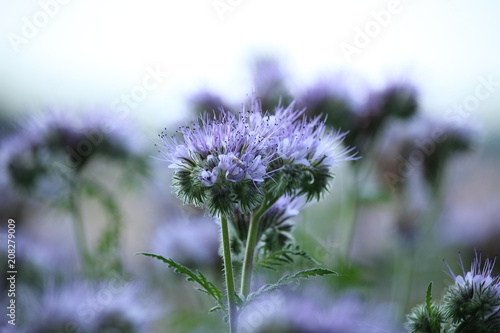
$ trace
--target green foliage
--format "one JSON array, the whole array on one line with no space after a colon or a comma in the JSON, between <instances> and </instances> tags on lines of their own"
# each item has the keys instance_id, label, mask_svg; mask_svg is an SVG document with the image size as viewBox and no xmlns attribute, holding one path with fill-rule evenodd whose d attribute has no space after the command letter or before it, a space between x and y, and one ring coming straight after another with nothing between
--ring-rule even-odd
<instances>
[{"instance_id":1,"label":"green foliage","mask_svg":"<svg viewBox=\"0 0 500 333\"><path fill-rule=\"evenodd\" d=\"M430 282L427 289L426 296L426 309L430 314L433 310L434 306L432 302L432 282Z\"/></svg>"},{"instance_id":2,"label":"green foliage","mask_svg":"<svg viewBox=\"0 0 500 333\"><path fill-rule=\"evenodd\" d=\"M297 282L302 279L309 279L310 277L323 276L329 275L338 276L339 274L332 270L324 268L311 268L313 269L302 270L293 274L289 274L285 275L279 279L276 283L270 284L266 284L260 288L256 291L249 294L245 300L246 304L268 293L273 291L278 290L292 283Z\"/></svg>"},{"instance_id":3,"label":"green foliage","mask_svg":"<svg viewBox=\"0 0 500 333\"><path fill-rule=\"evenodd\" d=\"M223 296L221 292L212 282L208 281L204 275L200 271L195 272L169 258L165 258L162 256L150 253L136 253L158 259L159 260L168 264L168 268L169 267L173 268L174 272L186 275L188 281L196 282L200 287L196 289L211 296L217 304L217 305L209 310L209 312L213 312L218 310L222 310L227 313L226 307L223 301Z\"/></svg>"},{"instance_id":4,"label":"green foliage","mask_svg":"<svg viewBox=\"0 0 500 333\"><path fill-rule=\"evenodd\" d=\"M261 257L257 258L255 265L256 267L260 267L271 270L276 271L276 268L285 265L294 263L294 256L302 257L316 264L318 264L311 256L304 251L300 249L300 247L289 243L286 247L270 252L264 250Z\"/></svg>"},{"instance_id":5,"label":"green foliage","mask_svg":"<svg viewBox=\"0 0 500 333\"><path fill-rule=\"evenodd\" d=\"M427 289L426 296L426 302L414 308L411 313L407 318L406 327L409 333L439 333L444 332L442 328L445 321L445 315L440 306L436 304L432 301L432 282L430 282Z\"/></svg>"}]
</instances>

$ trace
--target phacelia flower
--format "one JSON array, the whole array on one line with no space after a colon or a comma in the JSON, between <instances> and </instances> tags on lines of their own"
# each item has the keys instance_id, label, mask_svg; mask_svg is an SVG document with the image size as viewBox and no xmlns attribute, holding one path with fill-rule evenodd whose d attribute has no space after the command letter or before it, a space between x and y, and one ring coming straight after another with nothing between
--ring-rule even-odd
<instances>
[{"instance_id":1,"label":"phacelia flower","mask_svg":"<svg viewBox=\"0 0 500 333\"><path fill-rule=\"evenodd\" d=\"M457 327L467 328L466 332L496 332L500 331L500 281L498 276L492 276L494 265L496 260L487 258L482 266L482 255L477 253L471 265L471 270L466 273L460 256L460 263L462 270L462 275L455 275L450 268L450 273L456 283L450 287L444 297L444 308L450 318L452 323ZM457 329L457 332L461 332L465 330Z\"/></svg>"},{"instance_id":2,"label":"phacelia flower","mask_svg":"<svg viewBox=\"0 0 500 333\"><path fill-rule=\"evenodd\" d=\"M163 132L159 136L158 148L164 160L171 162L170 167L175 169L173 186L177 194L185 203L207 207L212 216L223 214L229 217L237 208L243 212L250 212L263 203L264 199L277 199L284 195L303 195L309 200L320 197L328 188L328 182L333 176L331 169L342 161L353 159L352 148L340 147L345 134L329 130L320 116L308 121L304 116L304 110L296 110L293 103L286 107L277 107L273 115L263 111L259 98L253 97L238 115L224 111L216 117L204 116L190 126L181 126L174 137Z\"/></svg>"}]
</instances>

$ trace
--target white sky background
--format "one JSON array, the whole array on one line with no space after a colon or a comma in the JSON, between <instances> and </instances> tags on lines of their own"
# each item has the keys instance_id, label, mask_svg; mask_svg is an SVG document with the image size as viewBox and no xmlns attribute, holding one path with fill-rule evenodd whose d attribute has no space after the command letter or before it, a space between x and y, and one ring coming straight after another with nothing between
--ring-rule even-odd
<instances>
[{"instance_id":1,"label":"white sky background","mask_svg":"<svg viewBox=\"0 0 500 333\"><path fill-rule=\"evenodd\" d=\"M14 112L37 111L49 107L77 110L99 107L111 107L121 95L130 93L147 75L146 67L158 67L170 73L161 86L151 91L131 112L146 124L158 125L170 118L178 118L187 113L185 98L206 86L238 102L252 90L249 67L257 55L274 55L289 73L289 85L295 89L312 82L321 75L343 72L356 75L373 87L380 87L392 81L403 79L415 83L420 90L424 109L434 113L443 113L475 93L479 77L492 77L495 82L500 82L500 1L400 0L400 12L391 16L391 20L349 63L339 47L342 41L353 45L356 28L365 29L366 24L374 20L370 13L386 9L391 1L311 1L219 0L233 7L221 17L213 6L215 0L171 1L99 1L64 0L42 28L15 49L12 42L13 34L22 37L26 19L33 23L35 17L43 15L42 3L54 3L59 0L24 1L20 2L0 0L0 109ZM497 107L500 103L500 85L471 113L472 119L479 118L488 127L500 126Z\"/></svg>"}]
</instances>

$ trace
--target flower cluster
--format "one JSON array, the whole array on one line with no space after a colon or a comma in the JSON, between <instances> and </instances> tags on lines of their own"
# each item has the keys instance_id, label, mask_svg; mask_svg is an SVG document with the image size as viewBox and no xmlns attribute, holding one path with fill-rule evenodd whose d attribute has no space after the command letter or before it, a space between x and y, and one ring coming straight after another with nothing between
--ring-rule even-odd
<instances>
[{"instance_id":1,"label":"flower cluster","mask_svg":"<svg viewBox=\"0 0 500 333\"><path fill-rule=\"evenodd\" d=\"M486 259L482 268L481 254L477 255L471 265L470 272L465 272L462 265L463 275L455 275L450 271L456 283L450 287L444 297L445 302L444 307L446 313L450 316L452 323L457 326L457 332L500 332L500 281L499 276L492 276L492 271L496 260Z\"/></svg>"},{"instance_id":2,"label":"flower cluster","mask_svg":"<svg viewBox=\"0 0 500 333\"><path fill-rule=\"evenodd\" d=\"M466 332L483 333L500 332L500 276L492 276L495 261L487 258L483 265L481 253L476 253L470 270L466 273L460 256L460 263L462 270L462 275L455 275L450 268L450 273L455 283L448 288L441 304L430 304L430 290L428 296L427 304L416 307L408 317L407 328L410 333L423 332L437 333L446 332Z\"/></svg>"},{"instance_id":3,"label":"flower cluster","mask_svg":"<svg viewBox=\"0 0 500 333\"><path fill-rule=\"evenodd\" d=\"M178 136L169 136L165 132L160 134L157 146L164 159L171 162L171 167L176 169L174 177L174 188L177 194L186 203L201 206L206 206L211 214L230 216L237 208L243 212L250 212L262 204L266 196L275 200L284 195L296 196L303 195L309 200L320 197L328 187L328 182L332 177L331 168L341 161L352 159L352 149L344 148L339 149L345 134L329 131L323 121L318 117L308 121L303 115L303 111L296 110L293 103L286 107L277 107L273 115L263 112L259 98L253 97L248 105L248 109L244 108L237 116L229 112L224 112L216 118L203 117L190 126L179 127Z\"/></svg>"}]
</instances>

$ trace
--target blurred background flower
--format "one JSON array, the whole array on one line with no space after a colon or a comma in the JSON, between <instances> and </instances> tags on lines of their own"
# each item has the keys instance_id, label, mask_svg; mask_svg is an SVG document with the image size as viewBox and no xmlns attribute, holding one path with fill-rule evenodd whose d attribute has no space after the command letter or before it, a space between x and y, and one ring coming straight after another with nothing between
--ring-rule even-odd
<instances>
[{"instance_id":1,"label":"blurred background flower","mask_svg":"<svg viewBox=\"0 0 500 333\"><path fill-rule=\"evenodd\" d=\"M116 278L105 282L95 283L75 280L63 285L56 284L52 281L45 284L42 290L33 290L26 286L19 286L24 288L17 298L19 306L18 311L19 316L16 327L24 332L35 332L40 333L74 331L94 333L107 332L121 332L126 333L145 332L150 330L149 324L161 314L166 315L166 307L138 283L128 283Z\"/></svg>"},{"instance_id":2,"label":"blurred background flower","mask_svg":"<svg viewBox=\"0 0 500 333\"><path fill-rule=\"evenodd\" d=\"M258 332L262 333L271 332L290 333L295 332L312 333L329 332L333 333L382 332L396 332L390 313L390 306L381 304L371 304L355 293L330 294L326 293L319 283L316 286L287 292L276 292L255 301L249 305L243 310L240 320L241 332Z\"/></svg>"}]
</instances>

